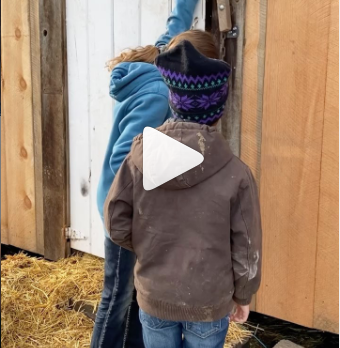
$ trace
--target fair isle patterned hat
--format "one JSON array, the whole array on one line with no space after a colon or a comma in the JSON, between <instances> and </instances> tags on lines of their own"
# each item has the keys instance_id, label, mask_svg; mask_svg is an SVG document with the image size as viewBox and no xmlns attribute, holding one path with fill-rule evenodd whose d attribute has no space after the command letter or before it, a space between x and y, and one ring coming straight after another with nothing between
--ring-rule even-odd
<instances>
[{"instance_id":1,"label":"fair isle patterned hat","mask_svg":"<svg viewBox=\"0 0 340 348\"><path fill-rule=\"evenodd\" d=\"M222 117L224 110L228 94L228 80L231 70L229 65L221 60L211 59L206 57L199 53L189 41L183 41L178 45L172 49L159 55L156 59L155 63L166 83L170 91L169 98L169 103L173 116L178 119L185 121L189 121L208 125L212 125Z\"/></svg>"}]
</instances>

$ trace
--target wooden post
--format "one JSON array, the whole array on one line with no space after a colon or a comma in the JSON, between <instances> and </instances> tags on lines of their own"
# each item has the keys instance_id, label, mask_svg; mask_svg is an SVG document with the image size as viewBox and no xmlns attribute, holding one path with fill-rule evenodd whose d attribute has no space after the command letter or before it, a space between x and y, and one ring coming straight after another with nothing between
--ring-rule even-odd
<instances>
[{"instance_id":1,"label":"wooden post","mask_svg":"<svg viewBox=\"0 0 340 348\"><path fill-rule=\"evenodd\" d=\"M226 54L225 59L231 66L232 72L229 81L229 93L225 116L222 120L222 133L228 141L233 153L238 156L240 155L240 133L241 121L242 99L243 66L244 35L246 0L232 0L231 2L232 10L231 15L233 27L238 27L238 38L226 38L225 43L225 48Z\"/></svg>"},{"instance_id":2,"label":"wooden post","mask_svg":"<svg viewBox=\"0 0 340 348\"><path fill-rule=\"evenodd\" d=\"M65 0L40 0L39 6L40 26L41 72L41 139L43 194L44 254L46 258L54 260L67 256L67 245L65 236L63 232L65 228L69 223L68 219L68 147L67 106L67 75L65 9Z\"/></svg>"},{"instance_id":3,"label":"wooden post","mask_svg":"<svg viewBox=\"0 0 340 348\"><path fill-rule=\"evenodd\" d=\"M228 141L233 153L238 156L240 155L240 132L241 122L242 100L243 70L243 58L244 36L245 18L246 0L232 0L225 2L230 4L231 22L227 25L233 27L237 26L238 36L234 38L228 38L226 32L221 32L219 15L220 15L218 6L221 2L215 0L211 0L207 2L207 13L211 13L211 17L207 16L207 25L206 30L210 31L213 35L219 48L220 54L220 58L226 61L231 65L232 71L229 81L229 94L224 116L218 126L219 130Z\"/></svg>"}]
</instances>

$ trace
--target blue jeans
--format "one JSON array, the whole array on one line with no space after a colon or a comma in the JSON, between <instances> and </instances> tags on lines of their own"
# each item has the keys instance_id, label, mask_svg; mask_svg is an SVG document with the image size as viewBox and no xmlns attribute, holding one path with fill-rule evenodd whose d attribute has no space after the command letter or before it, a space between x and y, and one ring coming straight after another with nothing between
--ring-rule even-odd
<instances>
[{"instance_id":1,"label":"blue jeans","mask_svg":"<svg viewBox=\"0 0 340 348\"><path fill-rule=\"evenodd\" d=\"M229 325L229 316L214 322L181 322L165 321L149 315L140 309L140 318L143 328L143 333L144 343L146 348L223 348ZM184 337L182 340L182 334Z\"/></svg>"},{"instance_id":2,"label":"blue jeans","mask_svg":"<svg viewBox=\"0 0 340 348\"><path fill-rule=\"evenodd\" d=\"M142 329L138 315L139 308L136 299L136 293L133 282L133 271L136 260L135 254L116 245L109 238L105 238L105 267L104 288L100 305L97 313L96 320L91 343L91 348L144 348L142 333Z\"/></svg>"}]
</instances>

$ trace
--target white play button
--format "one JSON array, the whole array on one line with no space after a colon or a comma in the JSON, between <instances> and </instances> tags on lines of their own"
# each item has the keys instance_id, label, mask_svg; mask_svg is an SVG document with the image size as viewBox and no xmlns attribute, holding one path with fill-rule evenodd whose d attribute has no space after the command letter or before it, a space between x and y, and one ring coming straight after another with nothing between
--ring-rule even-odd
<instances>
[{"instance_id":1,"label":"white play button","mask_svg":"<svg viewBox=\"0 0 340 348\"><path fill-rule=\"evenodd\" d=\"M151 190L167 182L176 177L197 166L203 162L204 158L202 154L164 134L152 128L146 127L143 132L143 186L145 190Z\"/></svg>"}]
</instances>

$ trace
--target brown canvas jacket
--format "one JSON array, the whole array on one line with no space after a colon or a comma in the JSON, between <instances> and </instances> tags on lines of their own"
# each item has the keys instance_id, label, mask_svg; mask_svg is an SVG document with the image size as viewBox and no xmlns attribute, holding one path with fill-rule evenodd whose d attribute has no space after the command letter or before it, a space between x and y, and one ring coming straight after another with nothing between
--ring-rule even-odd
<instances>
[{"instance_id":1,"label":"brown canvas jacket","mask_svg":"<svg viewBox=\"0 0 340 348\"><path fill-rule=\"evenodd\" d=\"M204 160L201 165L196 167L153 190L147 192L143 188L143 135L136 137L133 143L131 152L123 163L113 183L107 198L105 208L107 230L115 243L136 253L135 282L140 307L149 314L165 320L182 321L210 321L219 320L230 312L233 306L233 301L244 305L250 303L253 294L258 290L261 276L261 227L259 203L255 181L248 167L232 154L226 142L215 128L193 123L175 122L163 125L158 130L203 154Z\"/></svg>"}]
</instances>

